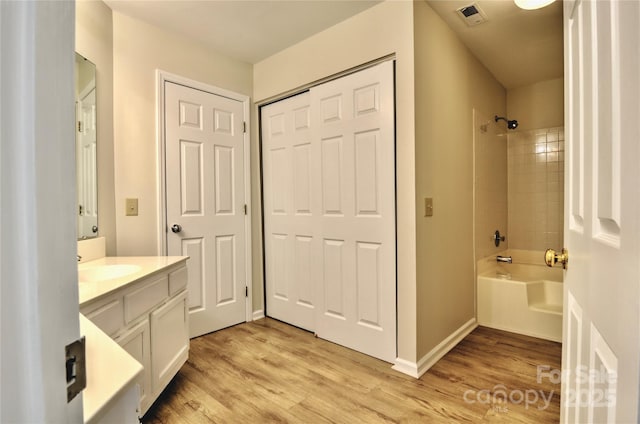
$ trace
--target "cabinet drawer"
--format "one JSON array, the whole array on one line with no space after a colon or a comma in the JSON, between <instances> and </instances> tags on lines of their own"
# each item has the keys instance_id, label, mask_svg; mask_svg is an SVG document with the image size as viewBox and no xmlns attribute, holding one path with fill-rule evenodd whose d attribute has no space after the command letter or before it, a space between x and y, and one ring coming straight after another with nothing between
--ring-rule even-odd
<instances>
[{"instance_id":1,"label":"cabinet drawer","mask_svg":"<svg viewBox=\"0 0 640 424\"><path fill-rule=\"evenodd\" d=\"M169 296L172 296L187 287L188 279L187 267L183 267L169 273Z\"/></svg>"},{"instance_id":2,"label":"cabinet drawer","mask_svg":"<svg viewBox=\"0 0 640 424\"><path fill-rule=\"evenodd\" d=\"M117 297L117 298L110 300L87 313L83 312L86 317L94 323L94 324L108 335L112 337L116 334L124 327L122 297Z\"/></svg>"},{"instance_id":3,"label":"cabinet drawer","mask_svg":"<svg viewBox=\"0 0 640 424\"><path fill-rule=\"evenodd\" d=\"M164 275L159 277L155 277L148 283L124 296L124 318L126 324L130 323L164 301L168 296L168 276Z\"/></svg>"}]
</instances>

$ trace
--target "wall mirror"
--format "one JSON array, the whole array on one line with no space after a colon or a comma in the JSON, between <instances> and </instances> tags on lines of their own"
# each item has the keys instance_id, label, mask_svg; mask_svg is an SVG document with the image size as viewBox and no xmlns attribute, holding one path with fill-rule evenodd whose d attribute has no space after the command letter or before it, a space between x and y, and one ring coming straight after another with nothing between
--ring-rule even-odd
<instances>
[{"instance_id":1,"label":"wall mirror","mask_svg":"<svg viewBox=\"0 0 640 424\"><path fill-rule=\"evenodd\" d=\"M77 225L78 239L98 237L97 182L96 156L97 146L96 119L96 69L94 64L82 56L76 53L75 60L76 137L77 200Z\"/></svg>"}]
</instances>

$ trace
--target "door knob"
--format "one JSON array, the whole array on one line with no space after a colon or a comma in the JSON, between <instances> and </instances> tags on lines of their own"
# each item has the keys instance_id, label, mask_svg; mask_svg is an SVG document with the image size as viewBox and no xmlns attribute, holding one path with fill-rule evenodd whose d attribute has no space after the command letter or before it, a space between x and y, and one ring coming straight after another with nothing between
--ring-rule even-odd
<instances>
[{"instance_id":1,"label":"door knob","mask_svg":"<svg viewBox=\"0 0 640 424\"><path fill-rule=\"evenodd\" d=\"M178 233L182 231L182 227L178 224L173 224L171 228L171 231L174 233Z\"/></svg>"},{"instance_id":2,"label":"door knob","mask_svg":"<svg viewBox=\"0 0 640 424\"><path fill-rule=\"evenodd\" d=\"M568 252L564 247L559 255L555 250L551 249L547 249L545 253L545 262L548 267L552 267L559 262L563 264L563 269L567 269L568 257Z\"/></svg>"}]
</instances>

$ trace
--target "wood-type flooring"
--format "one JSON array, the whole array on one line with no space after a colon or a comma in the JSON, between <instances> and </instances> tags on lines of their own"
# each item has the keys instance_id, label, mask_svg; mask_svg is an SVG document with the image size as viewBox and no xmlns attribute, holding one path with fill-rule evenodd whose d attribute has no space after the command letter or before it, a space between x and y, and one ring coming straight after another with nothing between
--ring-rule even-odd
<instances>
[{"instance_id":1,"label":"wood-type flooring","mask_svg":"<svg viewBox=\"0 0 640 424\"><path fill-rule=\"evenodd\" d=\"M143 424L174 423L198 424L207 423L543 423L558 423L560 407L560 383L553 378L557 376L553 371L560 369L561 344L483 327L477 328L418 380L392 370L390 364L317 338L310 333L272 319L267 318L215 332L192 340L189 360L144 417Z\"/></svg>"}]
</instances>

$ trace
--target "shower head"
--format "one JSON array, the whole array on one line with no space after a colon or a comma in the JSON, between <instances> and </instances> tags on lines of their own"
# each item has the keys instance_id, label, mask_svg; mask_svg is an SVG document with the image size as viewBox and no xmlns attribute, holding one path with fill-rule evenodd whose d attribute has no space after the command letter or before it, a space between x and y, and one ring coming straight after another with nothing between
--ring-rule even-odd
<instances>
[{"instance_id":1,"label":"shower head","mask_svg":"<svg viewBox=\"0 0 640 424\"><path fill-rule=\"evenodd\" d=\"M505 120L503 121L507 122L507 128L512 130L517 128L518 126L518 121L516 120L508 120L508 119L504 117L500 117L496 115L494 119L495 119L495 122L498 122L500 120Z\"/></svg>"}]
</instances>

